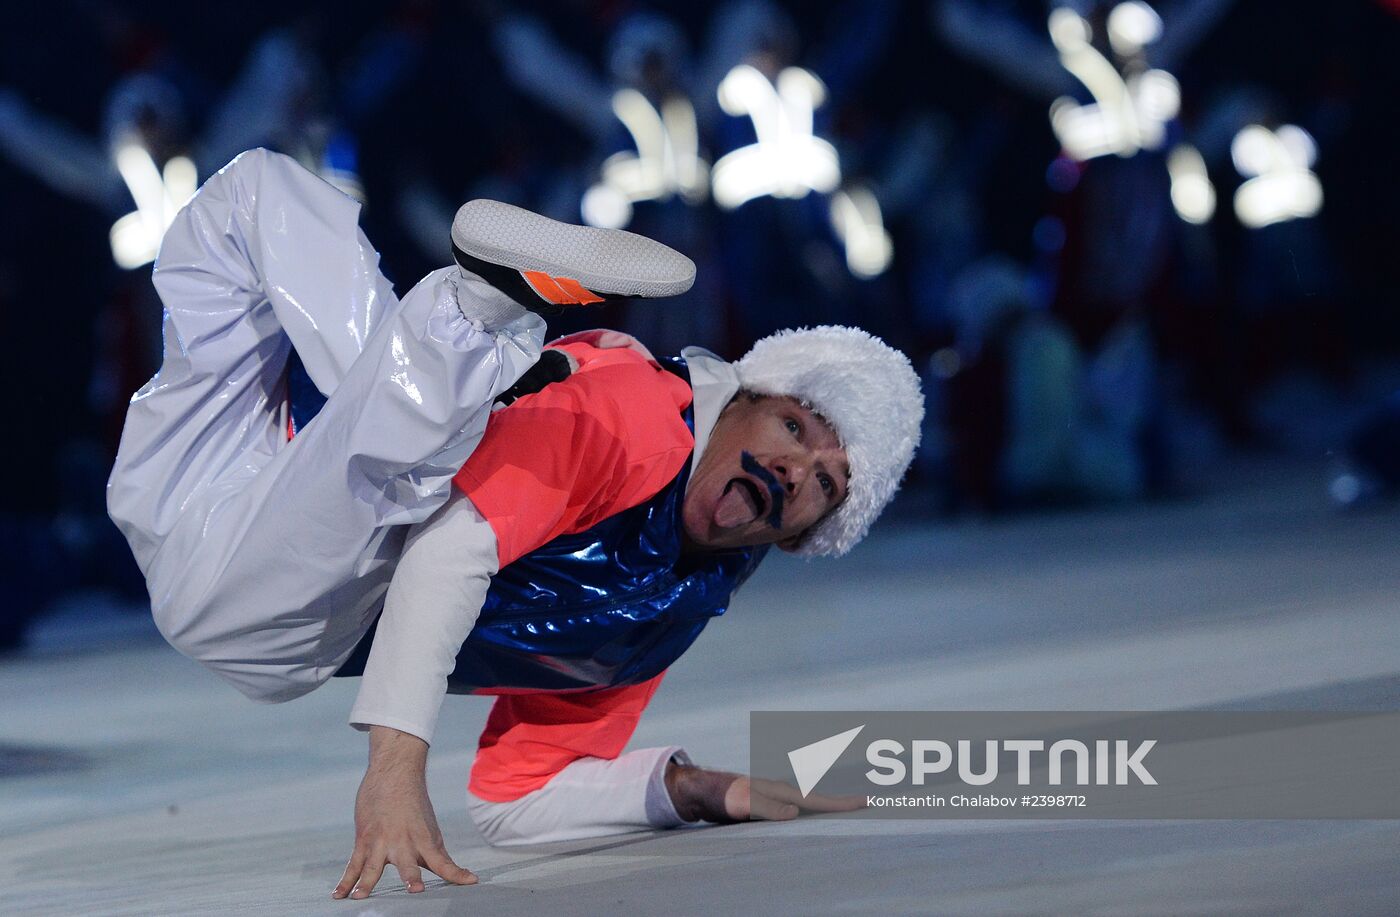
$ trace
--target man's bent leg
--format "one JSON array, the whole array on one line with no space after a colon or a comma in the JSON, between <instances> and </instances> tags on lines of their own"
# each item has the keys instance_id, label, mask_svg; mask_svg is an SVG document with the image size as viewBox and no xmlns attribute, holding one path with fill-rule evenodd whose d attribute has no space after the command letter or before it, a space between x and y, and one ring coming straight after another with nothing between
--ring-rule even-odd
<instances>
[{"instance_id":1,"label":"man's bent leg","mask_svg":"<svg viewBox=\"0 0 1400 917\"><path fill-rule=\"evenodd\" d=\"M210 666L257 700L284 700L323 682L350 650L388 582L402 525L426 518L445 498L453 475L479 440L493 399L538 358L544 322L527 314L496 330L463 316L472 302L455 267L433 273L396 305L357 226L357 206L284 157L254 150L210 180L172 225L156 269L156 284L166 304L167 357L160 373L134 397L109 490L109 506L147 576L156 621L173 646ZM289 336L328 400L318 417L287 443L279 411ZM327 274L324 290L306 264Z\"/></svg>"},{"instance_id":2,"label":"man's bent leg","mask_svg":"<svg viewBox=\"0 0 1400 917\"><path fill-rule=\"evenodd\" d=\"M653 829L674 827L688 823L678 815L665 784L665 768L673 758L685 766L692 762L679 746L635 750L612 760L587 756L568 765L542 787L510 802L489 802L468 792L468 810L482 836L492 845L513 846L607 836Z\"/></svg>"}]
</instances>

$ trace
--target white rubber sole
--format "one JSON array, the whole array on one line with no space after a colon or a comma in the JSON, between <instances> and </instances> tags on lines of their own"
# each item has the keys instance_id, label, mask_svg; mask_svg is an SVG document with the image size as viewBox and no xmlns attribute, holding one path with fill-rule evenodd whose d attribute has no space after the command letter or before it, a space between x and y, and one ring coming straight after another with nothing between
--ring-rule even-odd
<instances>
[{"instance_id":1,"label":"white rubber sole","mask_svg":"<svg viewBox=\"0 0 1400 917\"><path fill-rule=\"evenodd\" d=\"M472 200L461 206L452 224L452 243L472 257L520 271L538 271L556 277L570 277L594 292L628 296L663 297L680 294L692 287L697 267L688 257L661 243L630 232L563 223L515 206L491 200Z\"/></svg>"}]
</instances>

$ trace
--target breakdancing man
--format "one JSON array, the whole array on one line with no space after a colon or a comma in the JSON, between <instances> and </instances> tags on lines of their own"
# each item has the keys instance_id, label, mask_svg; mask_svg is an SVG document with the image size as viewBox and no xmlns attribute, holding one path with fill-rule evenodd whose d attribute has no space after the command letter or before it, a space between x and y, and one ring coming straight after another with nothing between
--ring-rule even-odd
<instances>
[{"instance_id":1,"label":"breakdancing man","mask_svg":"<svg viewBox=\"0 0 1400 917\"><path fill-rule=\"evenodd\" d=\"M425 785L426 754L445 692L497 694L468 783L469 812L493 844L543 842L694 822L794 817L802 800L788 787L695 767L679 746L621 753L664 674L774 545L800 555L841 555L858 542L893 495L914 451L924 406L908 359L861 330L828 327L776 334L732 365L697 347L663 361L618 332L580 334L544 347L544 312L619 296L668 296L689 288L695 267L679 253L631 233L565 225L507 205L478 200L462 207L451 231L457 265L433 272L398 301L357 223L359 206L285 157L258 149L242 155L208 181L168 230L153 277L164 304L165 357L159 373L132 397L107 500L146 577L156 623L167 640L261 702L289 701L338 674L362 676L350 723L369 733L370 761L356 801L356 846L334 896L366 897L391 862L411 892L422 891L421 866L458 885L477 881L447 855Z\"/></svg>"}]
</instances>

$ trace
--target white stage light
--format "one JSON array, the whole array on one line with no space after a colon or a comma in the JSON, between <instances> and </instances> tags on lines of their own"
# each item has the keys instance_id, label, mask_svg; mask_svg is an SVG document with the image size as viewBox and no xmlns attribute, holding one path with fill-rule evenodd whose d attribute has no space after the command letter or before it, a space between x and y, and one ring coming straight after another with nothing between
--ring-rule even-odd
<instances>
[{"instance_id":1,"label":"white stage light","mask_svg":"<svg viewBox=\"0 0 1400 917\"><path fill-rule=\"evenodd\" d=\"M1085 86L1095 101L1084 106L1065 96L1055 100L1050 109L1052 127L1068 155L1082 161L1105 155L1131 156L1142 149L1159 149L1165 140L1165 124L1177 115L1180 105L1180 86L1170 73L1155 68L1123 76L1117 66L1091 45L1092 31L1089 22L1069 7L1053 9L1048 21L1049 33L1065 69ZM1127 57L1158 38L1162 24L1154 11L1144 3L1134 1L1117 5L1109 19L1110 41L1117 55Z\"/></svg>"},{"instance_id":2,"label":"white stage light","mask_svg":"<svg viewBox=\"0 0 1400 917\"><path fill-rule=\"evenodd\" d=\"M169 217L173 221L174 216L193 196L197 189L198 181L197 168L192 160L183 156L176 156L167 161L162 171L163 180L169 201L174 208Z\"/></svg>"},{"instance_id":3,"label":"white stage light","mask_svg":"<svg viewBox=\"0 0 1400 917\"><path fill-rule=\"evenodd\" d=\"M1234 205L1238 218L1246 227L1259 228L1288 220L1311 217L1320 210L1324 198L1320 181L1310 169L1316 158L1316 144L1306 131L1294 125L1283 125L1276 132L1257 124L1246 126L1235 136L1231 148L1232 159L1242 175L1250 176L1236 191Z\"/></svg>"},{"instance_id":4,"label":"white stage light","mask_svg":"<svg viewBox=\"0 0 1400 917\"><path fill-rule=\"evenodd\" d=\"M814 109L825 101L825 87L815 75L798 67L787 68L779 74L776 87L755 68L743 64L732 69L721 83L717 94L721 106L728 114L751 118L757 142L730 152L714 164L711 190L718 205L729 210L757 197L801 198L812 191L827 193L839 186L841 174L837 152L829 142L812 134Z\"/></svg>"},{"instance_id":5,"label":"white stage light","mask_svg":"<svg viewBox=\"0 0 1400 917\"><path fill-rule=\"evenodd\" d=\"M1263 174L1272 168L1276 139L1270 130L1258 124L1251 124L1240 130L1233 139L1231 146L1231 157L1236 169L1243 175L1250 176Z\"/></svg>"},{"instance_id":6,"label":"white stage light","mask_svg":"<svg viewBox=\"0 0 1400 917\"><path fill-rule=\"evenodd\" d=\"M114 260L122 269L133 270L154 260L158 252L158 246L147 231L140 212L131 212L118 219L111 228L109 238Z\"/></svg>"},{"instance_id":7,"label":"white stage light","mask_svg":"<svg viewBox=\"0 0 1400 917\"><path fill-rule=\"evenodd\" d=\"M1087 45L1092 41L1093 34L1090 23L1070 7L1058 7L1049 14L1048 25L1051 38L1056 48L1062 50Z\"/></svg>"},{"instance_id":8,"label":"white stage light","mask_svg":"<svg viewBox=\"0 0 1400 917\"><path fill-rule=\"evenodd\" d=\"M1167 166L1171 181L1170 196L1177 214L1186 222L1199 225L1208 222L1214 214L1216 199L1215 191L1209 179L1204 161L1199 152L1188 144L1182 144L1174 149L1168 158Z\"/></svg>"},{"instance_id":9,"label":"white stage light","mask_svg":"<svg viewBox=\"0 0 1400 917\"><path fill-rule=\"evenodd\" d=\"M693 107L685 97L674 96L664 101L659 113L639 91L622 88L613 97L613 111L632 137L636 152L623 150L603 162L601 181L588 189L581 204L583 219L591 225L613 228L624 228L632 217L634 202L667 199L678 194L689 203L700 203L706 198L709 167L698 153L698 134Z\"/></svg>"},{"instance_id":10,"label":"white stage light","mask_svg":"<svg viewBox=\"0 0 1400 917\"><path fill-rule=\"evenodd\" d=\"M1134 0L1129 0L1114 7L1107 18L1107 31L1110 44L1114 52L1123 57L1129 57L1137 53L1160 37L1163 25L1160 16L1148 4Z\"/></svg>"},{"instance_id":11,"label":"white stage light","mask_svg":"<svg viewBox=\"0 0 1400 917\"><path fill-rule=\"evenodd\" d=\"M114 259L123 269L135 269L155 259L164 235L179 210L197 191L198 176L194 163L186 157L174 157L166 163L163 174L145 147L136 142L126 142L118 146L114 153L115 164L137 207L136 211L117 220L108 235Z\"/></svg>"},{"instance_id":12,"label":"white stage light","mask_svg":"<svg viewBox=\"0 0 1400 917\"><path fill-rule=\"evenodd\" d=\"M1310 168L1316 162L1317 148L1314 140L1308 132L1300 127L1290 124L1284 124L1275 131L1275 135L1278 141L1287 152L1291 161L1301 165L1306 168Z\"/></svg>"},{"instance_id":13,"label":"white stage light","mask_svg":"<svg viewBox=\"0 0 1400 917\"><path fill-rule=\"evenodd\" d=\"M619 229L625 227L630 221L633 211L632 205L625 194L610 184L600 183L589 188L583 196L581 204L581 214L586 223L597 227Z\"/></svg>"},{"instance_id":14,"label":"white stage light","mask_svg":"<svg viewBox=\"0 0 1400 917\"><path fill-rule=\"evenodd\" d=\"M854 276L868 280L882 273L890 266L893 251L891 237L885 229L878 201L868 189L858 186L837 192L832 196L830 204L830 218L833 229L844 244L848 268Z\"/></svg>"}]
</instances>

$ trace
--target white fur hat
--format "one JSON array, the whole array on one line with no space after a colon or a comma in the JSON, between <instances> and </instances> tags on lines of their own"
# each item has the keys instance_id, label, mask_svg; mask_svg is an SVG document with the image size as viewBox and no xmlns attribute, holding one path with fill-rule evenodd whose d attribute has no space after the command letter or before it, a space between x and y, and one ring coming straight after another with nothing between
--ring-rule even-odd
<instances>
[{"instance_id":1,"label":"white fur hat","mask_svg":"<svg viewBox=\"0 0 1400 917\"><path fill-rule=\"evenodd\" d=\"M795 397L832 425L847 453L851 475L847 496L836 510L809 531L796 552L808 556L845 554L860 541L896 492L920 439L924 403L917 376L906 356L863 330L839 326L822 326L806 329L781 331L757 342L735 365L742 388L758 394Z\"/></svg>"}]
</instances>

